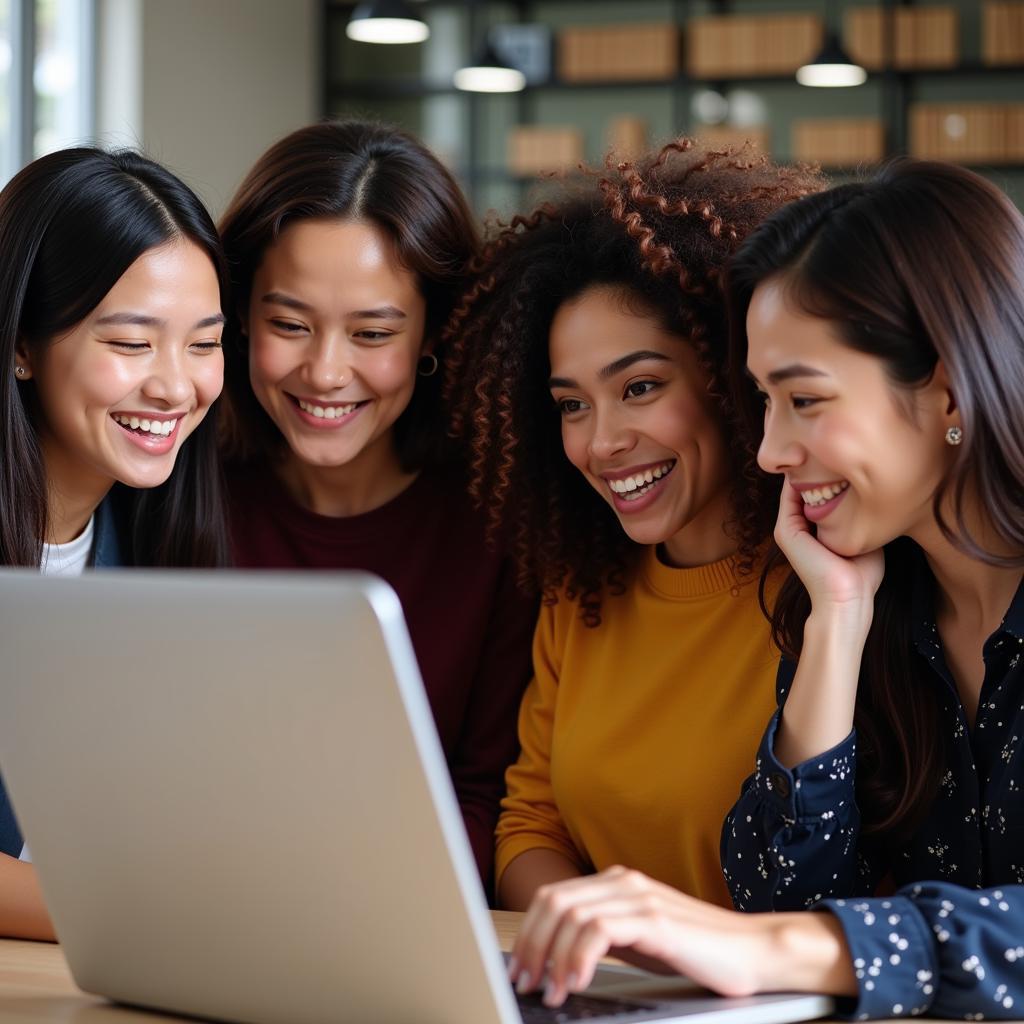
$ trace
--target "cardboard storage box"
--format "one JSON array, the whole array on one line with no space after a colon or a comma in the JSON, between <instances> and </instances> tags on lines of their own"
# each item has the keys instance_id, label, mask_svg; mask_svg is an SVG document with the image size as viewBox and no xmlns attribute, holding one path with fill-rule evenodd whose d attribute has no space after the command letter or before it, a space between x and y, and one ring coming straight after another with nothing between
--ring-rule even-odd
<instances>
[{"instance_id":1,"label":"cardboard storage box","mask_svg":"<svg viewBox=\"0 0 1024 1024\"><path fill-rule=\"evenodd\" d=\"M582 133L573 126L516 126L509 133L507 145L508 170L514 174L526 176L547 172L572 171L584 158L584 147Z\"/></svg>"},{"instance_id":2,"label":"cardboard storage box","mask_svg":"<svg viewBox=\"0 0 1024 1024\"><path fill-rule=\"evenodd\" d=\"M607 132L608 151L616 158L622 160L632 160L644 154L649 149L648 124L644 118L630 115L625 115L612 118L608 123Z\"/></svg>"},{"instance_id":3,"label":"cardboard storage box","mask_svg":"<svg viewBox=\"0 0 1024 1024\"><path fill-rule=\"evenodd\" d=\"M828 119L811 119L796 121L792 128L792 144L793 158L800 161L818 163L828 167L854 167L864 164L878 163L885 157L885 132L883 122L876 118L832 118Z\"/></svg>"},{"instance_id":4,"label":"cardboard storage box","mask_svg":"<svg viewBox=\"0 0 1024 1024\"><path fill-rule=\"evenodd\" d=\"M1024 141L1021 137L1024 126L1024 104L975 103L945 104L919 103L910 107L910 153L918 157L972 164L999 164L1020 162L1024 153Z\"/></svg>"},{"instance_id":5,"label":"cardboard storage box","mask_svg":"<svg viewBox=\"0 0 1024 1024\"><path fill-rule=\"evenodd\" d=\"M722 78L793 73L802 65L812 59L821 48L823 40L823 23L820 17L810 14L771 14L697 17L690 21L687 34L687 70L691 76L699 78Z\"/></svg>"},{"instance_id":6,"label":"cardboard storage box","mask_svg":"<svg viewBox=\"0 0 1024 1024\"><path fill-rule=\"evenodd\" d=\"M982 8L982 58L984 63L995 66L1003 65L1024 64L1024 0L986 0Z\"/></svg>"},{"instance_id":7,"label":"cardboard storage box","mask_svg":"<svg viewBox=\"0 0 1024 1024\"><path fill-rule=\"evenodd\" d=\"M932 5L913 7L901 7L891 11L877 7L853 7L846 10L844 18L844 44L851 57L870 71L888 66L903 69L955 67L960 58L958 13L954 7Z\"/></svg>"},{"instance_id":8,"label":"cardboard storage box","mask_svg":"<svg viewBox=\"0 0 1024 1024\"><path fill-rule=\"evenodd\" d=\"M641 23L600 26L567 27L559 33L557 65L559 78L567 82L642 80L660 81L675 77L679 70L680 29L672 23Z\"/></svg>"}]
</instances>

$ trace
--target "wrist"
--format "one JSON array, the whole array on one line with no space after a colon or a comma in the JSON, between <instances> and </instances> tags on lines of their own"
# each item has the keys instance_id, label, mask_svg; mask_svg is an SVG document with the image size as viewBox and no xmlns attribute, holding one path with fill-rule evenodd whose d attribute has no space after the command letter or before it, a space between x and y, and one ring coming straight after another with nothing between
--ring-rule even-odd
<instances>
[{"instance_id":1,"label":"wrist","mask_svg":"<svg viewBox=\"0 0 1024 1024\"><path fill-rule=\"evenodd\" d=\"M857 987L848 946L840 923L831 913L817 911L763 914L764 950L758 966L758 991L781 991L814 992L842 996L857 995Z\"/></svg>"},{"instance_id":2,"label":"wrist","mask_svg":"<svg viewBox=\"0 0 1024 1024\"><path fill-rule=\"evenodd\" d=\"M873 602L858 603L828 604L820 607L814 606L805 621L804 634L804 647L812 639L818 641L827 649L842 648L844 654L854 655L858 664L873 620Z\"/></svg>"}]
</instances>

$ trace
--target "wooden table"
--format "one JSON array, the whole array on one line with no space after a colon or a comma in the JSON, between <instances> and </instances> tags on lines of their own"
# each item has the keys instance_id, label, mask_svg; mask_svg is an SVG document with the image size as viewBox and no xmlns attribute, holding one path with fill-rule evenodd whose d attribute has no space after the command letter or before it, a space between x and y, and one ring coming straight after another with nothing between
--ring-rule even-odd
<instances>
[{"instance_id":1,"label":"wooden table","mask_svg":"<svg viewBox=\"0 0 1024 1024\"><path fill-rule=\"evenodd\" d=\"M97 997L81 992L73 982L60 946L55 944L0 939L0 1024L43 1022L50 1024L73 1022L77 1024L165 1024L172 1021L187 1019L161 1014L153 1014L112 1005ZM510 948L522 914L496 911L493 917L503 950Z\"/></svg>"}]
</instances>

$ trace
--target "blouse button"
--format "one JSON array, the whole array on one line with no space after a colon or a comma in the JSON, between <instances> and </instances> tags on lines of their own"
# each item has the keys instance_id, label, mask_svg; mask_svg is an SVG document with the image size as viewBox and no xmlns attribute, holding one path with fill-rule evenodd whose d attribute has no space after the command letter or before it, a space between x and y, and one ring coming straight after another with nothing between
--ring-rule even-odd
<instances>
[{"instance_id":1,"label":"blouse button","mask_svg":"<svg viewBox=\"0 0 1024 1024\"><path fill-rule=\"evenodd\" d=\"M790 795L791 789L789 780L787 776L780 772L771 773L770 780L773 788L782 798L786 798Z\"/></svg>"}]
</instances>

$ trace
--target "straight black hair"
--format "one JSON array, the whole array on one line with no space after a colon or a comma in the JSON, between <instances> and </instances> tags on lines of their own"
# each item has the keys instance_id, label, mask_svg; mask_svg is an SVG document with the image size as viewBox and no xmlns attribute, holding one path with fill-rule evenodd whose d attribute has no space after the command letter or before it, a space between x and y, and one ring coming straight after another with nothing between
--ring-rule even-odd
<instances>
[{"instance_id":1,"label":"straight black hair","mask_svg":"<svg viewBox=\"0 0 1024 1024\"><path fill-rule=\"evenodd\" d=\"M17 344L38 352L82 321L100 302L130 266L147 251L176 239L188 239L208 255L219 279L222 308L227 306L227 273L214 224L198 197L172 173L137 153L84 147L62 150L40 158L21 170L0 193L0 384L0 565L39 566L48 526L47 479L38 437L39 412L31 379L19 383L14 373ZM149 491L119 488L118 503L124 510L128 547L125 559L134 564L160 566L216 566L228 561L221 481L213 417L207 416L182 448L167 482Z\"/></svg>"}]
</instances>

